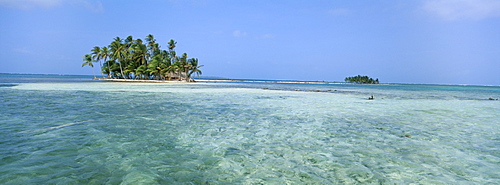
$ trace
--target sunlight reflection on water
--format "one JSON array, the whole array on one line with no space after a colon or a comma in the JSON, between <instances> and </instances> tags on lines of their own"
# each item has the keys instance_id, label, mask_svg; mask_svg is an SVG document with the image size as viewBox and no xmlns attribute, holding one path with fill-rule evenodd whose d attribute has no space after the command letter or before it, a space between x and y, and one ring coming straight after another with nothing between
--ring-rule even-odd
<instances>
[{"instance_id":1,"label":"sunlight reflection on water","mask_svg":"<svg viewBox=\"0 0 500 185\"><path fill-rule=\"evenodd\" d=\"M16 86L0 88L2 98L1 107L9 107L1 112L0 146L6 150L0 151L0 183L22 183L158 184L181 183L208 184L298 184L415 183L426 184L495 183L499 181L500 161L498 127L500 102L481 100L477 97L498 96L500 91L445 91L421 89L417 92L399 88L351 86L326 86L283 84L160 84L120 83L22 83ZM366 100L369 94L376 94L374 101ZM28 132L42 129L46 132ZM312 92L318 88L322 92Z\"/></svg>"}]
</instances>

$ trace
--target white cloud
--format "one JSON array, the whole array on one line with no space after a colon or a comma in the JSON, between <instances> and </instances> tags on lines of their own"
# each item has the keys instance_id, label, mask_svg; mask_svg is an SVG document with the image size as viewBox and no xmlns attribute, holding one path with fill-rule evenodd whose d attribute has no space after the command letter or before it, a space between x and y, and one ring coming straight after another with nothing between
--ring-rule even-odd
<instances>
[{"instance_id":1,"label":"white cloud","mask_svg":"<svg viewBox=\"0 0 500 185\"><path fill-rule=\"evenodd\" d=\"M424 3L422 8L426 11L444 20L451 21L464 19L469 20L479 20L494 17L500 17L500 0L429 0Z\"/></svg>"},{"instance_id":2,"label":"white cloud","mask_svg":"<svg viewBox=\"0 0 500 185\"><path fill-rule=\"evenodd\" d=\"M0 0L0 6L4 6L9 7L20 9L27 10L40 7L45 8L50 8L61 5L63 1L64 0Z\"/></svg>"},{"instance_id":3,"label":"white cloud","mask_svg":"<svg viewBox=\"0 0 500 185\"><path fill-rule=\"evenodd\" d=\"M104 12L104 8L101 2L99 1L95 2L91 2L86 0L81 0L77 2L74 3L81 5L87 9L91 11L96 13L100 13Z\"/></svg>"},{"instance_id":4,"label":"white cloud","mask_svg":"<svg viewBox=\"0 0 500 185\"><path fill-rule=\"evenodd\" d=\"M247 33L239 30L234 30L236 31L233 31L232 35L235 37L243 37L247 36Z\"/></svg>"}]
</instances>

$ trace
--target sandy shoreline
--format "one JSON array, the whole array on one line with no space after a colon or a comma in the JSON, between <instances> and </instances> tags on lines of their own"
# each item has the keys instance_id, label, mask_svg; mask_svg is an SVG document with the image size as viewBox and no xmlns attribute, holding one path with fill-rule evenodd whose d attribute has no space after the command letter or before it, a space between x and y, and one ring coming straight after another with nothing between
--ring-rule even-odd
<instances>
[{"instance_id":1,"label":"sandy shoreline","mask_svg":"<svg viewBox=\"0 0 500 185\"><path fill-rule=\"evenodd\" d=\"M335 82L317 81L288 81L270 80L205 80L208 82L216 81L227 82L244 82L263 83L281 83L298 84L352 84L350 83ZM197 80L200 81L205 81L203 80Z\"/></svg>"},{"instance_id":2,"label":"sandy shoreline","mask_svg":"<svg viewBox=\"0 0 500 185\"><path fill-rule=\"evenodd\" d=\"M186 82L185 80L181 81L173 80L170 81L166 80L146 80L128 79L116 79L100 78L96 78L92 80L104 81L119 82L129 82L146 83L194 83L192 82Z\"/></svg>"},{"instance_id":3,"label":"sandy shoreline","mask_svg":"<svg viewBox=\"0 0 500 185\"><path fill-rule=\"evenodd\" d=\"M316 81L318 82L300 81L282 81L260 80L233 80L229 79L219 80L210 80L204 79L196 80L196 82L186 82L185 80L181 81L174 80L168 81L170 80L148 80L126 79L115 79L99 78L97 78L92 80L96 80L104 81L121 82L128 82L149 83L194 83L198 82L205 83L214 83L235 82L240 82L261 83L279 83L300 84L351 84L353 83L332 82L322 82Z\"/></svg>"}]
</instances>

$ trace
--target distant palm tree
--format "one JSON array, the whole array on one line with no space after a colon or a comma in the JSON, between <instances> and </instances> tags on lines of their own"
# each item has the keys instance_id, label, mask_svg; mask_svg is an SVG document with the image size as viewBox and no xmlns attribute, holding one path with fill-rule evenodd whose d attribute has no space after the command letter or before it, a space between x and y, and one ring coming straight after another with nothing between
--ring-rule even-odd
<instances>
[{"instance_id":1,"label":"distant palm tree","mask_svg":"<svg viewBox=\"0 0 500 185\"><path fill-rule=\"evenodd\" d=\"M83 61L85 61L82 65L83 68L86 65L90 66L92 69L93 75L95 80L96 76L94 71L94 67L93 62L96 62L91 58L93 57L89 54L87 54L83 57Z\"/></svg>"}]
</instances>

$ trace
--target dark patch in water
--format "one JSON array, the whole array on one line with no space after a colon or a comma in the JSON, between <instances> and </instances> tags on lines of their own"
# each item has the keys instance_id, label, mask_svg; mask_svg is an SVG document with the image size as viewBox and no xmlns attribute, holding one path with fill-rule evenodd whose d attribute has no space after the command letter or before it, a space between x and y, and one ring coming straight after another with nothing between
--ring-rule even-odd
<instances>
[{"instance_id":1,"label":"dark patch in water","mask_svg":"<svg viewBox=\"0 0 500 185\"><path fill-rule=\"evenodd\" d=\"M230 148L227 148L225 153L224 156L235 155L241 155L242 151L240 149L232 147L228 147Z\"/></svg>"},{"instance_id":2,"label":"dark patch in water","mask_svg":"<svg viewBox=\"0 0 500 185\"><path fill-rule=\"evenodd\" d=\"M0 88L3 87L13 87L18 85L16 84L0 84Z\"/></svg>"}]
</instances>

